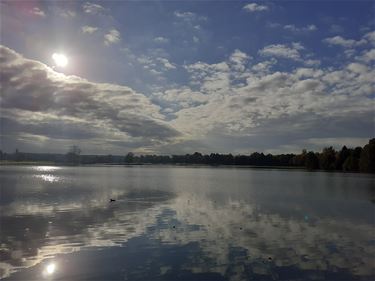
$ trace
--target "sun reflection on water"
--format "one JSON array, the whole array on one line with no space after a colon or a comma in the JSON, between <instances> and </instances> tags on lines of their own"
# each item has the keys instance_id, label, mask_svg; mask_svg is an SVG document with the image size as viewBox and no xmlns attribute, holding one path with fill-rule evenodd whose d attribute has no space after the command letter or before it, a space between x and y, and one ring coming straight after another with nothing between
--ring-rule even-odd
<instances>
[{"instance_id":1,"label":"sun reflection on water","mask_svg":"<svg viewBox=\"0 0 375 281\"><path fill-rule=\"evenodd\" d=\"M36 175L37 178L41 178L43 180L47 182L58 182L60 179L61 178L50 174L43 174L41 175Z\"/></svg>"},{"instance_id":2,"label":"sun reflection on water","mask_svg":"<svg viewBox=\"0 0 375 281\"><path fill-rule=\"evenodd\" d=\"M45 172L50 172L55 171L61 169L61 167L53 166L37 166L32 168L38 171Z\"/></svg>"}]
</instances>

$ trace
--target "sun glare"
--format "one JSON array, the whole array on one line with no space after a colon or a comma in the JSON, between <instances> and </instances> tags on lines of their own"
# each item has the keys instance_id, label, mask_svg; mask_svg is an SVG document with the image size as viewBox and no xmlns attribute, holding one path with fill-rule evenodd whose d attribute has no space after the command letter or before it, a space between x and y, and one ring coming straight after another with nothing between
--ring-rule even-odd
<instances>
[{"instance_id":1,"label":"sun glare","mask_svg":"<svg viewBox=\"0 0 375 281\"><path fill-rule=\"evenodd\" d=\"M67 57L63 54L59 53L55 53L52 55L52 59L53 59L56 66L59 67L63 67L67 66L68 62L68 61Z\"/></svg>"},{"instance_id":2,"label":"sun glare","mask_svg":"<svg viewBox=\"0 0 375 281\"><path fill-rule=\"evenodd\" d=\"M46 273L50 275L54 273L56 269L56 265L54 263L50 263L46 268Z\"/></svg>"}]
</instances>

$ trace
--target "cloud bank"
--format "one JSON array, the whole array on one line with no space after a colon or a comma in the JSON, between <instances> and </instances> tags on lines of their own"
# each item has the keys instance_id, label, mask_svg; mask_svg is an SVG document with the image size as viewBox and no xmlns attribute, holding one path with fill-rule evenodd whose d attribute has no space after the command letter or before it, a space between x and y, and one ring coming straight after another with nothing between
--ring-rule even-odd
<instances>
[{"instance_id":1,"label":"cloud bank","mask_svg":"<svg viewBox=\"0 0 375 281\"><path fill-rule=\"evenodd\" d=\"M1 104L2 144L6 145L16 140L32 142L36 146L50 145L52 150L57 149L61 145L77 142L82 144L82 147L104 150L131 147L136 143L138 147L154 146L167 142L181 134L164 121L164 116L159 113L159 107L153 104L144 96L127 87L118 85L101 83L93 83L79 77L66 75L56 72L47 66L37 61L26 59L11 49L1 46L0 51L1 81Z\"/></svg>"},{"instance_id":2,"label":"cloud bank","mask_svg":"<svg viewBox=\"0 0 375 281\"><path fill-rule=\"evenodd\" d=\"M346 58L339 65L320 67L320 62L308 48L297 42L286 44L273 44L265 46L253 54L248 54L238 49L233 50L224 60L211 63L200 61L180 65L158 54L138 56L134 61L153 75L162 78L171 72L184 71L188 77L184 84L171 83L163 87L155 87L151 94L138 93L129 87L106 83L94 83L76 76L64 75L37 61L27 59L7 47L1 47L1 133L2 147L13 150L18 146L25 151L41 150L60 151L72 144L79 144L85 152L124 153L131 151L140 152L171 153L214 152L249 153L253 151L278 152L298 152L301 148L319 149L327 145L345 144L346 139L357 145L372 137L374 130L374 67L373 32L369 32L358 39L337 39L324 40L329 44L336 42ZM282 69L284 63L294 63L290 68ZM191 17L191 14L178 14L179 17ZM348 49L352 52L349 58L346 53Z\"/></svg>"}]
</instances>

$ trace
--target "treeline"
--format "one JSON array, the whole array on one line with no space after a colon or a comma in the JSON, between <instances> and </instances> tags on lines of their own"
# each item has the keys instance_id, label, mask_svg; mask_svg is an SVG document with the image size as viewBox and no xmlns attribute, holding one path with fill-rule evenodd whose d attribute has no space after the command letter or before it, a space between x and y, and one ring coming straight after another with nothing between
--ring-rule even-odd
<instances>
[{"instance_id":1,"label":"treeline","mask_svg":"<svg viewBox=\"0 0 375 281\"><path fill-rule=\"evenodd\" d=\"M345 145L341 150L337 151L332 147L325 148L320 152L316 152L304 150L299 154L284 154L274 155L255 152L249 155L238 155L213 153L204 155L198 152L192 154L178 155L136 155L130 151L126 156L104 155L81 155L81 150L76 146L72 146L67 154L46 154L24 153L17 151L11 155L0 151L0 159L11 161L47 161L59 164L77 165L78 164L173 164L198 165L228 165L251 166L288 167L297 167L306 168L310 170L322 170L375 173L375 138L369 141L364 147L348 148Z\"/></svg>"},{"instance_id":2,"label":"treeline","mask_svg":"<svg viewBox=\"0 0 375 281\"><path fill-rule=\"evenodd\" d=\"M316 152L303 150L301 154L286 154L274 155L255 152L249 155L242 155L222 154L212 153L208 155L203 155L197 151L193 154L167 156L153 155L143 155L137 156L132 153L128 153L123 162L130 164L139 164L143 163L158 164L193 164L216 165L240 165L253 166L304 167L310 170L334 170L352 172L362 172L375 173L375 138L370 140L364 147L348 148L344 145L341 150L337 151L332 147L325 148L320 152Z\"/></svg>"}]
</instances>

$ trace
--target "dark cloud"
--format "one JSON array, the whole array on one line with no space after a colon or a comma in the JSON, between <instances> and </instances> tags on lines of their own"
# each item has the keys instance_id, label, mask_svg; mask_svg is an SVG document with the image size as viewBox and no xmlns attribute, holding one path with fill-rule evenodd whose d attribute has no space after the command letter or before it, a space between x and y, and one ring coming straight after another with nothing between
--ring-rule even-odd
<instances>
[{"instance_id":1,"label":"dark cloud","mask_svg":"<svg viewBox=\"0 0 375 281\"><path fill-rule=\"evenodd\" d=\"M102 143L105 147L107 140L116 143L126 143L137 142L140 149L144 143L156 145L160 143L165 143L180 135L178 131L164 121L164 116L159 113L159 107L153 104L144 95L137 93L130 88L113 84L93 83L76 76L68 76L56 72L47 66L39 62L26 59L9 48L1 46L0 50L1 84L2 136L17 138L21 134L33 134L49 138L52 142L59 139L69 139L73 142L77 139L85 139L89 142L91 138L101 138Z\"/></svg>"}]
</instances>

